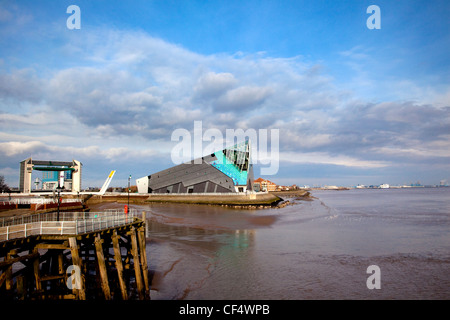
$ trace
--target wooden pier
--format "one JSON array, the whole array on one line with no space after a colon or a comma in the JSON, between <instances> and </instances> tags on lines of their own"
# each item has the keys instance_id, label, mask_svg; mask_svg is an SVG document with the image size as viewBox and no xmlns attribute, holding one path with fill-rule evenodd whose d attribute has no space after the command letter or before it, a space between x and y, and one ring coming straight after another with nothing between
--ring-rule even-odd
<instances>
[{"instance_id":1,"label":"wooden pier","mask_svg":"<svg viewBox=\"0 0 450 320\"><path fill-rule=\"evenodd\" d=\"M10 299L15 300L65 299L87 300L96 299L109 300L150 299L150 294L145 234L145 212L139 215L135 212L125 213L117 209L105 212L68 212L60 213L59 217L54 213L16 217L0 221L0 300Z\"/></svg>"}]
</instances>

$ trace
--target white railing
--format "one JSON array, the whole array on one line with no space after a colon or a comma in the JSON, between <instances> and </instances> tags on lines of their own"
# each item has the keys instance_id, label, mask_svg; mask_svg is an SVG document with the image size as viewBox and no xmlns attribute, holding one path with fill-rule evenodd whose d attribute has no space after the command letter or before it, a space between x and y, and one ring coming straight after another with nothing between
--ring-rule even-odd
<instances>
[{"instance_id":1,"label":"white railing","mask_svg":"<svg viewBox=\"0 0 450 320\"><path fill-rule=\"evenodd\" d=\"M23 205L34 204L42 204L57 203L57 200L45 198L33 198L29 199L25 198L18 198L8 201L1 201L1 203L6 204L19 204ZM81 200L79 199L62 199L61 203L70 203L81 202Z\"/></svg>"},{"instance_id":2,"label":"white railing","mask_svg":"<svg viewBox=\"0 0 450 320\"><path fill-rule=\"evenodd\" d=\"M62 212L59 216L59 221L56 213L40 214L11 218L7 220L0 221L0 241L5 241L13 239L22 238L34 235L76 235L110 228L125 225L133 222L137 216L137 210L132 210L128 213L124 213L123 210L109 210L106 212L91 212L87 213L81 212Z\"/></svg>"}]
</instances>

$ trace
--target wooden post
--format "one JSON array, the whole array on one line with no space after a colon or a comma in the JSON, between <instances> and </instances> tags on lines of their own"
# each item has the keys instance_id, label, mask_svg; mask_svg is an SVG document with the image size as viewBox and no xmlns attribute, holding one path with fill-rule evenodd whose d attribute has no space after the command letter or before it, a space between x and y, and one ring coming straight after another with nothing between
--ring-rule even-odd
<instances>
[{"instance_id":1,"label":"wooden post","mask_svg":"<svg viewBox=\"0 0 450 320\"><path fill-rule=\"evenodd\" d=\"M131 242L132 248L131 246L132 252L134 265L136 280L137 288L140 300L144 300L144 294L143 290L144 290L143 286L141 270L140 263L138 248L136 236L136 230L133 226L131 229Z\"/></svg>"},{"instance_id":2,"label":"wooden post","mask_svg":"<svg viewBox=\"0 0 450 320\"><path fill-rule=\"evenodd\" d=\"M5 272L6 278L5 287L7 291L8 292L12 292L13 288L12 268L12 264L10 264L4 272ZM6 256L6 261L9 261L16 252L16 250L12 249Z\"/></svg>"},{"instance_id":3,"label":"wooden post","mask_svg":"<svg viewBox=\"0 0 450 320\"><path fill-rule=\"evenodd\" d=\"M143 227L139 228L138 232L138 236L140 249L140 254L142 271L144 280L145 292L145 299L149 299L150 297L150 292L148 274L148 268L146 252L146 248L145 229L145 224Z\"/></svg>"},{"instance_id":4,"label":"wooden post","mask_svg":"<svg viewBox=\"0 0 450 320\"><path fill-rule=\"evenodd\" d=\"M146 221L146 213L144 210L142 213L142 219L144 223L144 236L147 237Z\"/></svg>"},{"instance_id":5,"label":"wooden post","mask_svg":"<svg viewBox=\"0 0 450 320\"><path fill-rule=\"evenodd\" d=\"M79 252L76 237L70 237L69 240L69 244L72 256L72 261L73 265L78 266L81 271L82 269L82 261L79 255ZM79 289L73 289L73 292L77 295L80 300L86 300L85 286L83 277L80 273L80 280L81 288Z\"/></svg>"},{"instance_id":6,"label":"wooden post","mask_svg":"<svg viewBox=\"0 0 450 320\"><path fill-rule=\"evenodd\" d=\"M26 295L25 278L24 276L19 276L15 279L17 279L17 296L19 299L20 300L24 300Z\"/></svg>"},{"instance_id":7,"label":"wooden post","mask_svg":"<svg viewBox=\"0 0 450 320\"><path fill-rule=\"evenodd\" d=\"M105 261L102 244L103 240L101 238L100 234L97 234L95 241L95 245L98 265L101 279L101 284L102 290L104 294L105 300L111 300L111 295L108 281L108 277L106 268Z\"/></svg>"},{"instance_id":8,"label":"wooden post","mask_svg":"<svg viewBox=\"0 0 450 320\"><path fill-rule=\"evenodd\" d=\"M64 268L64 263L62 250L58 255L58 274L60 275L64 275L65 271ZM61 288L64 284L64 279L61 279L60 284Z\"/></svg>"},{"instance_id":9,"label":"wooden post","mask_svg":"<svg viewBox=\"0 0 450 320\"><path fill-rule=\"evenodd\" d=\"M115 229L112 237L115 260L115 263L118 275L119 284L121 292L122 298L124 300L128 300L128 297L126 285L123 276L123 269L122 258L119 243L119 237L117 234L117 230Z\"/></svg>"},{"instance_id":10,"label":"wooden post","mask_svg":"<svg viewBox=\"0 0 450 320\"><path fill-rule=\"evenodd\" d=\"M36 256L34 259L33 264L35 281L36 285L36 289L37 293L40 293L42 289L40 278L40 273L39 266L40 262L39 260L40 256L37 248L36 247L33 251L34 254L36 254Z\"/></svg>"}]
</instances>

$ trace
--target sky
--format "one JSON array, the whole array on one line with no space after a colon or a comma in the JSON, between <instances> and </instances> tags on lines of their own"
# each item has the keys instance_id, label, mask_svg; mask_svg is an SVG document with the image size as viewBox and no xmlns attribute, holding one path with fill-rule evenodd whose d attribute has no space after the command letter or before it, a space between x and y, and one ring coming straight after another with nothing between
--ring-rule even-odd
<instances>
[{"instance_id":1,"label":"sky","mask_svg":"<svg viewBox=\"0 0 450 320\"><path fill-rule=\"evenodd\" d=\"M173 166L172 152L180 142L171 137L175 130L182 129L194 134L194 121L201 121L203 131L212 129L225 134L227 129L279 132L279 137L266 145L272 159L279 159L279 169L268 175L261 175L268 162L256 161L254 165L255 177L261 176L279 184L352 186L360 184L439 184L441 180L450 180L450 2L446 0L344 0L212 1L188 0L82 1L0 0L0 172L10 187L19 185L19 162L25 159L70 161L75 158L83 163L82 187L101 186L111 170L118 170L110 186L126 186L130 174L133 180ZM67 9L71 4L80 7L79 29L68 28L74 17ZM374 11L366 12L371 4L379 7L379 29L368 29L368 22L374 22Z\"/></svg>"}]
</instances>

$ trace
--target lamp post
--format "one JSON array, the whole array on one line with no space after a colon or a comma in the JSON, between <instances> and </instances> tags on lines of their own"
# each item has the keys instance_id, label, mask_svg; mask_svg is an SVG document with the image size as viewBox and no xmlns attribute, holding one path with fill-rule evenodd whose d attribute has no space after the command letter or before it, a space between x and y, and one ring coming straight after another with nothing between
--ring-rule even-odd
<instances>
[{"instance_id":1,"label":"lamp post","mask_svg":"<svg viewBox=\"0 0 450 320\"><path fill-rule=\"evenodd\" d=\"M129 175L128 182L128 193L127 191L128 195L128 201L127 206L128 204L128 211L129 209L129 200L130 186L131 175Z\"/></svg>"},{"instance_id":2,"label":"lamp post","mask_svg":"<svg viewBox=\"0 0 450 320\"><path fill-rule=\"evenodd\" d=\"M62 188L58 185L57 189L56 187L57 193L57 206L58 204L57 209L57 221L59 221L60 211L60 193Z\"/></svg>"}]
</instances>

